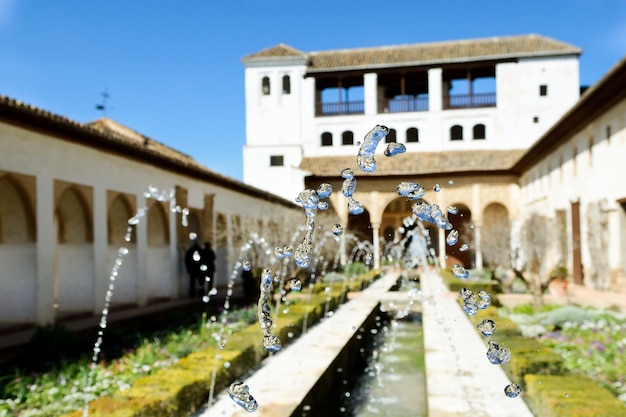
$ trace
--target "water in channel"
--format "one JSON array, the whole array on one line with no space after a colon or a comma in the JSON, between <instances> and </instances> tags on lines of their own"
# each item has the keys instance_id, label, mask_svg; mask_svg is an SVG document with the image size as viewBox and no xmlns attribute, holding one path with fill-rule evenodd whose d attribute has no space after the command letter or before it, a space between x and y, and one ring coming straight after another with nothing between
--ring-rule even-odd
<instances>
[{"instance_id":1,"label":"water in channel","mask_svg":"<svg viewBox=\"0 0 626 417\"><path fill-rule=\"evenodd\" d=\"M333 417L423 417L427 416L423 337L423 330L420 312L412 311L402 318L392 318L393 314L381 312L377 325L368 331L372 337L371 349L366 354L366 360L361 363L361 369L355 369L352 375L356 375L355 379L346 384Z\"/></svg>"}]
</instances>

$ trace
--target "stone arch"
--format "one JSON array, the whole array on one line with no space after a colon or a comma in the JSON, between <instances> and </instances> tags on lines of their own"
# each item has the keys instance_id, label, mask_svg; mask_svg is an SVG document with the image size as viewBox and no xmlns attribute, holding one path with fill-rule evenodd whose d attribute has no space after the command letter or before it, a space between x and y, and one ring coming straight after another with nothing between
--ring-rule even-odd
<instances>
[{"instance_id":1,"label":"stone arch","mask_svg":"<svg viewBox=\"0 0 626 417\"><path fill-rule=\"evenodd\" d=\"M200 217L201 219L201 214L196 210L191 210L187 218L188 225L186 230L188 235L194 232L198 238L198 239L202 239L202 236L206 236L202 232L202 227ZM188 236L184 238L188 239Z\"/></svg>"},{"instance_id":2,"label":"stone arch","mask_svg":"<svg viewBox=\"0 0 626 417\"><path fill-rule=\"evenodd\" d=\"M493 270L497 268L505 268L509 266L510 262L511 228L511 224L509 212L507 208L504 204L494 202L489 204L483 209L482 220L480 231L480 244L484 265Z\"/></svg>"},{"instance_id":3,"label":"stone arch","mask_svg":"<svg viewBox=\"0 0 626 417\"><path fill-rule=\"evenodd\" d=\"M55 277L54 281L55 299L60 314L69 314L73 312L92 311L94 307L94 266L92 216L88 208L87 199L82 189L74 185L68 185L60 194L56 202L55 215L55 220L57 228L57 247L55 255Z\"/></svg>"},{"instance_id":4,"label":"stone arch","mask_svg":"<svg viewBox=\"0 0 626 417\"><path fill-rule=\"evenodd\" d=\"M35 241L35 224L33 211L26 196L25 192L17 180L10 175L6 175L0 178L0 244L17 244L30 243Z\"/></svg>"},{"instance_id":5,"label":"stone arch","mask_svg":"<svg viewBox=\"0 0 626 417\"><path fill-rule=\"evenodd\" d=\"M147 242L148 246L147 255L147 293L148 299L160 299L172 297L174 288L175 288L169 243L170 243L168 212L164 204L158 201L152 201L147 213Z\"/></svg>"},{"instance_id":6,"label":"stone arch","mask_svg":"<svg viewBox=\"0 0 626 417\"><path fill-rule=\"evenodd\" d=\"M125 237L129 228L128 219L134 215L132 204L128 196L120 193L110 193L109 197L110 201L107 215L108 237L107 260L107 265L112 265L118 257L118 251L120 247L126 247L130 249L119 271L119 275L123 279L118 279L115 284L114 304L131 304L137 302L138 284L138 260L136 248L137 237L136 236L136 229L133 227L130 234L131 240L126 242Z\"/></svg>"},{"instance_id":7,"label":"stone arch","mask_svg":"<svg viewBox=\"0 0 626 417\"><path fill-rule=\"evenodd\" d=\"M453 228L457 230L459 234L458 242L454 245L445 245L447 258L446 265L451 265L458 262L466 268L472 268L474 260L474 227L472 221L472 213L469 207L462 203L452 204L457 210L456 214L448 213L448 221L452 224ZM462 252L458 249L465 243L470 244L470 250ZM446 236L450 233L446 231Z\"/></svg>"},{"instance_id":8,"label":"stone arch","mask_svg":"<svg viewBox=\"0 0 626 417\"><path fill-rule=\"evenodd\" d=\"M78 188L71 186L62 192L57 202L56 209L56 215L58 223L57 238L58 242L62 244L84 244L93 242L92 220L83 194Z\"/></svg>"},{"instance_id":9,"label":"stone arch","mask_svg":"<svg viewBox=\"0 0 626 417\"><path fill-rule=\"evenodd\" d=\"M383 212L380 229L381 231L381 236L385 242L393 242L398 240L397 230L403 223L404 218L412 216L411 206L416 202L399 197L388 203Z\"/></svg>"},{"instance_id":10,"label":"stone arch","mask_svg":"<svg viewBox=\"0 0 626 417\"><path fill-rule=\"evenodd\" d=\"M370 213L366 208L364 212L358 215L350 214L348 216L348 221L346 229L346 232L354 235L360 240L367 240L372 242L373 238L372 230L370 224Z\"/></svg>"},{"instance_id":11,"label":"stone arch","mask_svg":"<svg viewBox=\"0 0 626 417\"><path fill-rule=\"evenodd\" d=\"M36 301L37 287L35 233L35 222L32 208L18 177L9 174L0 177L0 264L4 270L2 291L0 291L0 316L11 322L34 322L36 317Z\"/></svg>"}]
</instances>

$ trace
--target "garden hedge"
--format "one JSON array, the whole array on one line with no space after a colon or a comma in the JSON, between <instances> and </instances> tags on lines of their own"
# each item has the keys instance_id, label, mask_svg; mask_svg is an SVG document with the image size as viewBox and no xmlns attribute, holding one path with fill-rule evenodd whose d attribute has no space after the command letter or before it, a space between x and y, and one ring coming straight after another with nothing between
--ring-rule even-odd
<instances>
[{"instance_id":1,"label":"garden hedge","mask_svg":"<svg viewBox=\"0 0 626 417\"><path fill-rule=\"evenodd\" d=\"M170 367L162 369L151 375L137 379L129 390L119 391L111 397L102 397L89 403L89 417L185 417L197 410L207 401L215 362L218 360L215 387L215 393L223 390L235 380L257 366L268 354L262 346L262 330L257 322L231 335L227 335L224 349L220 350L214 347L192 353ZM342 292L341 282L330 286L320 283L311 288L310 302L301 301L282 309L275 321L274 333L279 337L283 346L287 345L301 333L306 315L307 322L311 325L320 320L323 316L327 306L332 310L338 306L340 301L348 299ZM377 269L361 275L357 278L360 288L365 288L381 274ZM82 417L82 411L76 411L61 417ZM298 295L301 299L309 296L306 288ZM327 287L331 289L329 293L324 292ZM346 285L343 291L350 290ZM223 366L228 362L230 367Z\"/></svg>"},{"instance_id":2,"label":"garden hedge","mask_svg":"<svg viewBox=\"0 0 626 417\"><path fill-rule=\"evenodd\" d=\"M475 325L486 319L495 320L496 330L491 338L511 350L511 360L503 368L511 380L522 387L525 400L535 415L543 417L607 417L626 416L626 406L609 391L591 378L570 373L565 367L562 357L552 349L543 345L534 339L523 337L517 325L509 319L500 317L497 308L492 306L497 304L497 293L490 292L493 302L491 306L484 310L479 310L477 314L467 318ZM464 286L476 292L486 287L476 283L455 279L461 283L457 290ZM451 290L459 285L447 287Z\"/></svg>"}]
</instances>

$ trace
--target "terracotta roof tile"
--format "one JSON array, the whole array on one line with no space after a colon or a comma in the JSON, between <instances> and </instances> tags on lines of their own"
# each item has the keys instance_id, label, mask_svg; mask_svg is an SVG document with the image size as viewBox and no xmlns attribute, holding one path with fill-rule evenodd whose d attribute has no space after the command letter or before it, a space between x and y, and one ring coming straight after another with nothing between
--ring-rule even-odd
<instances>
[{"instance_id":1,"label":"terracotta roof tile","mask_svg":"<svg viewBox=\"0 0 626 417\"><path fill-rule=\"evenodd\" d=\"M540 35L532 34L527 35L464 40L368 48L313 52L309 54L311 60L309 72L317 72L341 69L375 68L380 67L426 65L457 62L465 62L489 59L499 59L538 56L577 54L582 52L580 48Z\"/></svg>"},{"instance_id":2,"label":"terracotta roof tile","mask_svg":"<svg viewBox=\"0 0 626 417\"><path fill-rule=\"evenodd\" d=\"M359 169L356 160L356 155L344 156L316 157L304 157L301 162L300 169L310 172L313 176L322 177L328 177L339 176L342 169L347 168L352 168L357 176L375 177L397 175L406 176L413 175L444 174L474 172L485 172L509 170L513 165L523 154L525 150L500 150L496 151L482 150L478 151L453 151L431 152L418 152L401 154L393 157L386 157L381 154L376 156L377 170L371 173L364 172Z\"/></svg>"},{"instance_id":3,"label":"terracotta roof tile","mask_svg":"<svg viewBox=\"0 0 626 417\"><path fill-rule=\"evenodd\" d=\"M281 44L268 48L262 50L258 52L246 56L241 60L245 62L286 58L293 58L306 57L306 53L298 50L288 45L281 43Z\"/></svg>"}]
</instances>

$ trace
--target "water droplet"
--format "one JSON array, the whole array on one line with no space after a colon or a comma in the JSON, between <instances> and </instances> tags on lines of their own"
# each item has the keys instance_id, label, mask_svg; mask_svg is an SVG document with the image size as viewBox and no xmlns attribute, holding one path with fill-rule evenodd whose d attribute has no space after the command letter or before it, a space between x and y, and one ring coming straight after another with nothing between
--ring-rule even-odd
<instances>
[{"instance_id":1,"label":"water droplet","mask_svg":"<svg viewBox=\"0 0 626 417\"><path fill-rule=\"evenodd\" d=\"M278 337L274 335L268 335L263 337L263 344L266 351L271 352L276 352L280 350L281 348L281 343Z\"/></svg>"},{"instance_id":2,"label":"water droplet","mask_svg":"<svg viewBox=\"0 0 626 417\"><path fill-rule=\"evenodd\" d=\"M215 288L212 288L208 293L208 295L213 296L217 294L218 292L219 291Z\"/></svg>"},{"instance_id":3,"label":"water droplet","mask_svg":"<svg viewBox=\"0 0 626 417\"><path fill-rule=\"evenodd\" d=\"M373 254L371 253L367 253L365 257L365 261L366 265L370 265L373 259Z\"/></svg>"},{"instance_id":4,"label":"water droplet","mask_svg":"<svg viewBox=\"0 0 626 417\"><path fill-rule=\"evenodd\" d=\"M454 215L458 214L458 208L454 206L448 206L447 208L447 212L450 214Z\"/></svg>"},{"instance_id":5,"label":"water droplet","mask_svg":"<svg viewBox=\"0 0 626 417\"><path fill-rule=\"evenodd\" d=\"M463 307L464 312L469 316L475 316L478 310L478 307L476 303L465 303Z\"/></svg>"},{"instance_id":6,"label":"water droplet","mask_svg":"<svg viewBox=\"0 0 626 417\"><path fill-rule=\"evenodd\" d=\"M459 249L460 252L464 252L468 250L469 250L470 246L469 244L465 243L464 244L463 243Z\"/></svg>"},{"instance_id":7,"label":"water droplet","mask_svg":"<svg viewBox=\"0 0 626 417\"><path fill-rule=\"evenodd\" d=\"M249 271L251 270L251 266L250 262L246 260L247 261L243 261L242 266L243 270L245 271Z\"/></svg>"},{"instance_id":8,"label":"water droplet","mask_svg":"<svg viewBox=\"0 0 626 417\"><path fill-rule=\"evenodd\" d=\"M360 202L351 197L350 197L348 201L348 210L350 214L357 215L361 214L364 212L364 208Z\"/></svg>"},{"instance_id":9,"label":"water droplet","mask_svg":"<svg viewBox=\"0 0 626 417\"><path fill-rule=\"evenodd\" d=\"M204 272L207 271L208 268L207 265L201 264L203 265L200 265L199 269Z\"/></svg>"},{"instance_id":10,"label":"water droplet","mask_svg":"<svg viewBox=\"0 0 626 417\"><path fill-rule=\"evenodd\" d=\"M329 203L320 201L317 206L318 209L323 211L328 209L328 204Z\"/></svg>"},{"instance_id":11,"label":"water droplet","mask_svg":"<svg viewBox=\"0 0 626 417\"><path fill-rule=\"evenodd\" d=\"M396 189L398 195L402 197L408 196L411 193L417 191L420 187L421 186L417 183L413 182L400 182Z\"/></svg>"},{"instance_id":12,"label":"water droplet","mask_svg":"<svg viewBox=\"0 0 626 417\"><path fill-rule=\"evenodd\" d=\"M452 246L456 244L458 242L459 232L455 229L454 229L450 231L446 239L446 242L448 246Z\"/></svg>"},{"instance_id":13,"label":"water droplet","mask_svg":"<svg viewBox=\"0 0 626 417\"><path fill-rule=\"evenodd\" d=\"M570 394L566 392L565 394L565 398L570 398Z\"/></svg>"},{"instance_id":14,"label":"water droplet","mask_svg":"<svg viewBox=\"0 0 626 417\"><path fill-rule=\"evenodd\" d=\"M511 358L511 354L509 349L499 345L499 344L491 339L488 343L488 350L486 354L487 357L491 363L497 365L507 363Z\"/></svg>"},{"instance_id":15,"label":"water droplet","mask_svg":"<svg viewBox=\"0 0 626 417\"><path fill-rule=\"evenodd\" d=\"M274 249L274 253L277 258L278 256L278 259L282 259L285 257L283 248L279 247L277 247Z\"/></svg>"},{"instance_id":16,"label":"water droplet","mask_svg":"<svg viewBox=\"0 0 626 417\"><path fill-rule=\"evenodd\" d=\"M227 390L227 392L231 399L245 410L249 412L254 412L258 407L258 403L249 392L249 388L242 380L237 380L231 384Z\"/></svg>"},{"instance_id":17,"label":"water droplet","mask_svg":"<svg viewBox=\"0 0 626 417\"><path fill-rule=\"evenodd\" d=\"M298 196L295 201L301 204L306 211L307 209L312 210L316 209L319 201L319 197L316 191L311 189L305 189L304 191L300 192Z\"/></svg>"},{"instance_id":18,"label":"water droplet","mask_svg":"<svg viewBox=\"0 0 626 417\"><path fill-rule=\"evenodd\" d=\"M367 133L359 149L357 160L360 169L365 172L374 172L377 167L374 155L377 147L381 139L385 138L389 134L389 130L387 127L380 125L376 125L371 131Z\"/></svg>"},{"instance_id":19,"label":"water droplet","mask_svg":"<svg viewBox=\"0 0 626 417\"><path fill-rule=\"evenodd\" d=\"M201 258L201 256L198 250L195 250L192 255L192 259L196 262L199 262Z\"/></svg>"},{"instance_id":20,"label":"water droplet","mask_svg":"<svg viewBox=\"0 0 626 417\"><path fill-rule=\"evenodd\" d=\"M388 143L386 148L384 151L384 155L388 157L392 157L396 155L401 154L406 152L406 148L404 144L393 142L389 143Z\"/></svg>"},{"instance_id":21,"label":"water droplet","mask_svg":"<svg viewBox=\"0 0 626 417\"><path fill-rule=\"evenodd\" d=\"M345 179L350 179L354 177L354 174L352 169L350 168L346 168L341 171L341 177Z\"/></svg>"},{"instance_id":22,"label":"water droplet","mask_svg":"<svg viewBox=\"0 0 626 417\"><path fill-rule=\"evenodd\" d=\"M464 267L459 264L454 264L452 267L452 271L455 277L462 279L468 279L469 277L469 271L467 271Z\"/></svg>"},{"instance_id":23,"label":"water droplet","mask_svg":"<svg viewBox=\"0 0 626 417\"><path fill-rule=\"evenodd\" d=\"M519 385L512 383L511 383L504 388L505 395L510 398L514 398L518 397L522 390L521 389Z\"/></svg>"},{"instance_id":24,"label":"water droplet","mask_svg":"<svg viewBox=\"0 0 626 417\"><path fill-rule=\"evenodd\" d=\"M188 227L188 220L189 210L188 208L184 208L182 211L181 218L181 223L183 227Z\"/></svg>"},{"instance_id":25,"label":"water droplet","mask_svg":"<svg viewBox=\"0 0 626 417\"><path fill-rule=\"evenodd\" d=\"M338 236L342 234L343 232L343 228L340 224L337 224L333 225L331 230L333 234L333 235Z\"/></svg>"},{"instance_id":26,"label":"water droplet","mask_svg":"<svg viewBox=\"0 0 626 417\"><path fill-rule=\"evenodd\" d=\"M450 185L454 185L454 181L453 180L449 180L448 183Z\"/></svg>"},{"instance_id":27,"label":"water droplet","mask_svg":"<svg viewBox=\"0 0 626 417\"><path fill-rule=\"evenodd\" d=\"M332 186L328 183L322 183L318 186L317 193L320 199L324 198L328 198L331 195L332 191Z\"/></svg>"},{"instance_id":28,"label":"water droplet","mask_svg":"<svg viewBox=\"0 0 626 417\"><path fill-rule=\"evenodd\" d=\"M356 179L352 177L353 178L347 178L343 181L342 186L342 192L345 197L352 197L353 194L356 188L357 181Z\"/></svg>"},{"instance_id":29,"label":"water droplet","mask_svg":"<svg viewBox=\"0 0 626 417\"><path fill-rule=\"evenodd\" d=\"M190 232L188 236L190 241L196 240L198 236L197 237L197 233L193 232Z\"/></svg>"},{"instance_id":30,"label":"water droplet","mask_svg":"<svg viewBox=\"0 0 626 417\"><path fill-rule=\"evenodd\" d=\"M485 309L490 305L492 300L490 295L487 291L481 290L478 293L478 295L479 299L477 303L479 309Z\"/></svg>"},{"instance_id":31,"label":"water droplet","mask_svg":"<svg viewBox=\"0 0 626 417\"><path fill-rule=\"evenodd\" d=\"M289 281L290 289L294 291L300 291L302 287L302 283L299 279L295 278L294 278Z\"/></svg>"},{"instance_id":32,"label":"water droplet","mask_svg":"<svg viewBox=\"0 0 626 417\"><path fill-rule=\"evenodd\" d=\"M478 330L485 336L492 336L496 329L496 325L494 321L489 319L486 319L477 325Z\"/></svg>"},{"instance_id":33,"label":"water droplet","mask_svg":"<svg viewBox=\"0 0 626 417\"><path fill-rule=\"evenodd\" d=\"M208 303L210 299L210 297L206 295L202 297L202 301L205 303Z\"/></svg>"}]
</instances>

